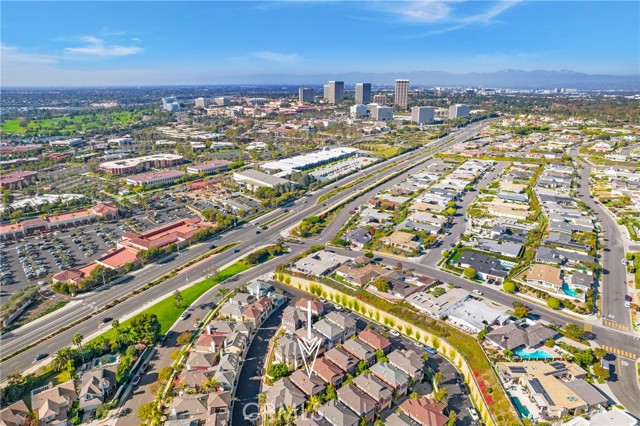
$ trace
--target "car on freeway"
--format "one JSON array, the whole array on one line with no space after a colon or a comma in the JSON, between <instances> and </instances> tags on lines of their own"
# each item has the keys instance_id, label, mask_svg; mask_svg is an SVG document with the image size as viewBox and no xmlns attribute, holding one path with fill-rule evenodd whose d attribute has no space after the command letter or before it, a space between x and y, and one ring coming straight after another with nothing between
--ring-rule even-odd
<instances>
[{"instance_id":1,"label":"car on freeway","mask_svg":"<svg viewBox=\"0 0 640 426\"><path fill-rule=\"evenodd\" d=\"M104 323L108 323L112 321L114 319L111 317L107 317L103 318L102 322Z\"/></svg>"},{"instance_id":2,"label":"car on freeway","mask_svg":"<svg viewBox=\"0 0 640 426\"><path fill-rule=\"evenodd\" d=\"M39 361L45 358L50 354L47 353L40 353L35 357L34 361Z\"/></svg>"},{"instance_id":3,"label":"car on freeway","mask_svg":"<svg viewBox=\"0 0 640 426\"><path fill-rule=\"evenodd\" d=\"M256 230L255 233L257 234L261 234L261 231L260 230Z\"/></svg>"},{"instance_id":4,"label":"car on freeway","mask_svg":"<svg viewBox=\"0 0 640 426\"><path fill-rule=\"evenodd\" d=\"M240 249L233 249L233 253L237 253L240 252Z\"/></svg>"},{"instance_id":5,"label":"car on freeway","mask_svg":"<svg viewBox=\"0 0 640 426\"><path fill-rule=\"evenodd\" d=\"M209 249L213 249L217 248L217 245L215 244L213 244L209 246Z\"/></svg>"},{"instance_id":6,"label":"car on freeway","mask_svg":"<svg viewBox=\"0 0 640 426\"><path fill-rule=\"evenodd\" d=\"M400 335L401 334L397 331L395 330L391 330L390 329L389 334L395 337L399 337Z\"/></svg>"},{"instance_id":7,"label":"car on freeway","mask_svg":"<svg viewBox=\"0 0 640 426\"><path fill-rule=\"evenodd\" d=\"M475 289L471 292L474 294L478 296L482 296L483 294L480 290L476 289Z\"/></svg>"}]
</instances>

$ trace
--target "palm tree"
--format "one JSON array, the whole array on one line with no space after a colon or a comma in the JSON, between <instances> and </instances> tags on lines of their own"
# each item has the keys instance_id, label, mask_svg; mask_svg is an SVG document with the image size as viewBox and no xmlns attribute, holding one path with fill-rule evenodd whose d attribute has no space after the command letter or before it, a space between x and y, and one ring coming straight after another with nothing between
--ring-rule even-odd
<instances>
[{"instance_id":1,"label":"palm tree","mask_svg":"<svg viewBox=\"0 0 640 426\"><path fill-rule=\"evenodd\" d=\"M76 333L73 338L72 343L76 345L78 348L80 352L82 359L83 363L85 362L84 351L82 345L83 336L79 333Z\"/></svg>"},{"instance_id":2,"label":"palm tree","mask_svg":"<svg viewBox=\"0 0 640 426\"><path fill-rule=\"evenodd\" d=\"M118 345L118 346L120 345L119 330L120 323L118 319L114 319L112 322L112 327L115 331L116 335L116 342Z\"/></svg>"},{"instance_id":3,"label":"palm tree","mask_svg":"<svg viewBox=\"0 0 640 426\"><path fill-rule=\"evenodd\" d=\"M63 348L55 354L52 362L52 366L56 371L60 371L66 367L69 360L73 360L73 356L72 356L70 348Z\"/></svg>"},{"instance_id":4,"label":"palm tree","mask_svg":"<svg viewBox=\"0 0 640 426\"><path fill-rule=\"evenodd\" d=\"M201 386L202 390L205 392L210 392L216 389L217 385L218 385L218 381L215 377L211 377L203 382Z\"/></svg>"},{"instance_id":5,"label":"palm tree","mask_svg":"<svg viewBox=\"0 0 640 426\"><path fill-rule=\"evenodd\" d=\"M313 413L317 411L318 407L320 406L322 402L319 396L315 395L314 395L309 398L305 411L309 413Z\"/></svg>"}]
</instances>

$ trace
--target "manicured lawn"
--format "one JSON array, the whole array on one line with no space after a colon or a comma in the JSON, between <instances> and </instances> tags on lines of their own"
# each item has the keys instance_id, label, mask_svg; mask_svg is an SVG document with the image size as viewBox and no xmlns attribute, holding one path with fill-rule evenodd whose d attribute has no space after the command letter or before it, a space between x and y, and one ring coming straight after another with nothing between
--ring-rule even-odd
<instances>
[{"instance_id":1,"label":"manicured lawn","mask_svg":"<svg viewBox=\"0 0 640 426\"><path fill-rule=\"evenodd\" d=\"M19 120L15 119L17 120L8 120L3 123L1 128L4 133L9 133L24 134L25 130L20 126L19 121Z\"/></svg>"},{"instance_id":2,"label":"manicured lawn","mask_svg":"<svg viewBox=\"0 0 640 426\"><path fill-rule=\"evenodd\" d=\"M174 298L171 296L161 301L141 312L155 314L161 326L161 333L165 334L183 312L196 300L203 294L216 285L224 280L251 268L252 267L241 262L237 262L222 270L212 279L207 279L184 290L181 293L183 300L180 306L176 307L174 303ZM101 337L110 340L115 339L115 330L111 329L98 337ZM130 319L120 325L125 327L130 323Z\"/></svg>"},{"instance_id":3,"label":"manicured lawn","mask_svg":"<svg viewBox=\"0 0 640 426\"><path fill-rule=\"evenodd\" d=\"M34 119L30 121L26 129L21 127L19 120L8 120L3 123L2 128L3 132L23 135L28 132L39 134L59 134L63 135L72 134L80 130L84 130L97 129L106 127L130 125L142 119L143 111L123 111L119 112L92 114L87 114L77 115L73 117L68 116L56 117L48 119Z\"/></svg>"}]
</instances>

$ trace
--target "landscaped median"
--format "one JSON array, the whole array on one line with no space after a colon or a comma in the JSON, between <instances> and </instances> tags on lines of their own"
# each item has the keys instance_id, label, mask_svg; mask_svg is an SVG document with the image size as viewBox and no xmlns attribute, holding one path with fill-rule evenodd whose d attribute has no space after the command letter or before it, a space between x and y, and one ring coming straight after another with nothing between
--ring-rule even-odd
<instances>
[{"instance_id":1,"label":"landscaped median","mask_svg":"<svg viewBox=\"0 0 640 426\"><path fill-rule=\"evenodd\" d=\"M287 271L279 270L276 275L277 280L300 290L308 292L331 301L395 330L412 339L435 348L456 366L469 386L471 398L478 410L484 424L491 426L521 425L520 420L483 350L475 338L436 320L431 320L408 307L400 304L395 305L365 292L359 293L338 283L324 279L316 279Z\"/></svg>"}]
</instances>

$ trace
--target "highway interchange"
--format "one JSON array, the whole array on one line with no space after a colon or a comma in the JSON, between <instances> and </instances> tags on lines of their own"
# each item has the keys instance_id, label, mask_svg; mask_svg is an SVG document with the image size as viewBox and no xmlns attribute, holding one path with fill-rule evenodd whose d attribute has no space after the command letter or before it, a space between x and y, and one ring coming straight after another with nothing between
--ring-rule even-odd
<instances>
[{"instance_id":1,"label":"highway interchange","mask_svg":"<svg viewBox=\"0 0 640 426\"><path fill-rule=\"evenodd\" d=\"M94 312L110 302L164 275L173 269L206 253L213 241L218 246L238 242L239 253L227 250L193 266L188 270L73 327L2 363L0 375L2 380L15 371L24 371L33 366L32 361L37 354L44 352L52 354L69 345L74 334L79 333L89 336L102 326L101 318L108 317L120 319L187 284L202 278L213 264L219 267L237 260L256 247L270 244L281 238L282 233L304 218L321 212L329 208L318 202L319 197L340 186L393 164L384 174L374 175L323 202L328 206L339 204L344 198L370 185L382 177L407 168L401 175L371 189L346 205L331 222L319 237L300 244L290 244L291 253L285 256L255 267L243 273L241 279L227 283L225 287L231 288L271 271L276 263L282 263L313 245L327 243L350 217L349 212L363 204L375 193L390 187L425 166L435 153L470 137L485 122L467 127L417 150L403 154L356 173L296 201L288 210L288 214L281 208L217 237L212 241L193 246L179 255L177 259L163 265L155 265L136 272L134 278L125 283L113 286L107 290L86 295L71 308L55 312L46 317L46 321L33 322L1 337L2 358ZM603 317L630 328L629 312L623 307L625 279L624 267L619 260L625 256L620 231L611 217L589 197L589 169L585 167L580 170L580 196L594 211L603 228L606 248L602 258L605 271L603 283ZM640 390L638 386L635 360L616 355L614 378L608 384L617 399L634 415L640 416ZM640 340L625 329L588 318L588 323L598 344L640 355ZM438 269L436 264L440 257L440 249L434 249L416 260L400 260L406 268L470 290L477 288L477 284ZM142 386L148 386L159 369L168 364L168 350L160 352L149 373L142 381L134 396L124 406L136 407L145 398ZM568 317L563 313L529 303L533 314L545 321L563 325L568 322L581 323L586 319ZM502 291L500 287L485 285L482 290L486 299L508 306L518 298ZM464 231L463 214L455 217L449 233L443 237L442 248L446 248L457 241ZM213 305L216 301L217 291L215 287L196 303ZM464 211L475 197L475 191L468 192L460 204L460 211ZM192 321L177 322L172 333L173 337L186 327L192 329ZM475 189L483 187L498 173L499 166L487 174ZM258 236L255 232L268 220L275 220ZM385 262L398 263L398 258L384 257ZM438 145L436 150L425 152L428 148ZM344 251L352 255L358 252Z\"/></svg>"}]
</instances>

